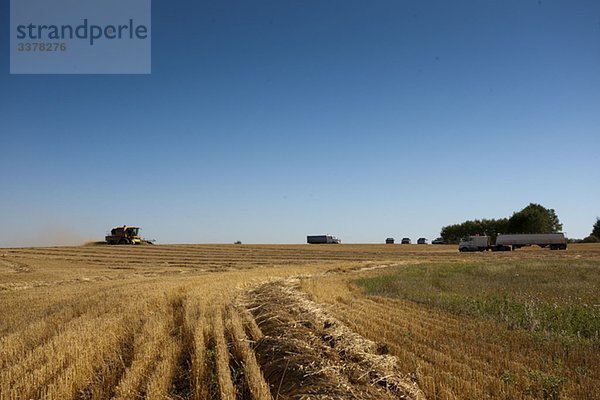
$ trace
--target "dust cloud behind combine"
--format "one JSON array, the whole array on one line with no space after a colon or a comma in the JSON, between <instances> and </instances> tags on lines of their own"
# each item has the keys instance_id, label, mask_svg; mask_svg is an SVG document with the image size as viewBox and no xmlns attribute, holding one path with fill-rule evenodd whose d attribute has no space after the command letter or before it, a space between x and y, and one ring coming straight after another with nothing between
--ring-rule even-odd
<instances>
[{"instance_id":1,"label":"dust cloud behind combine","mask_svg":"<svg viewBox=\"0 0 600 400\"><path fill-rule=\"evenodd\" d=\"M32 231L28 230L22 230L16 227L10 232L3 232L4 239L0 241L0 248L42 247L63 246L78 246L86 243L99 240L81 232L77 228L50 222L40 223L39 227Z\"/></svg>"}]
</instances>

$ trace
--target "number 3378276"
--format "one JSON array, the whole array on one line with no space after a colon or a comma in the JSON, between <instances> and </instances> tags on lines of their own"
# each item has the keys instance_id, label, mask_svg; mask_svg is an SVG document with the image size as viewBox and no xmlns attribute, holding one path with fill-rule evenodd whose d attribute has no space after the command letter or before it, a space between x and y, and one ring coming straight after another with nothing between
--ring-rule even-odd
<instances>
[{"instance_id":1,"label":"number 3378276","mask_svg":"<svg viewBox=\"0 0 600 400\"><path fill-rule=\"evenodd\" d=\"M32 43L26 42L21 42L17 44L17 51L31 52L32 51L50 52L55 51L66 51L67 49L66 43L49 43L39 42L41 43L36 42Z\"/></svg>"}]
</instances>

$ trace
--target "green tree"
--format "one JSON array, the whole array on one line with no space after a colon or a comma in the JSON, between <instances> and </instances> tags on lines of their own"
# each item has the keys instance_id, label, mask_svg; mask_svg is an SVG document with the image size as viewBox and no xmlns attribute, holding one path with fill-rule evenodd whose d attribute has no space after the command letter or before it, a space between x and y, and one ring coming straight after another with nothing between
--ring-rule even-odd
<instances>
[{"instance_id":1,"label":"green tree","mask_svg":"<svg viewBox=\"0 0 600 400\"><path fill-rule=\"evenodd\" d=\"M599 239L600 239L600 218L597 217L595 224L593 225L593 229L591 235Z\"/></svg>"},{"instance_id":2,"label":"green tree","mask_svg":"<svg viewBox=\"0 0 600 400\"><path fill-rule=\"evenodd\" d=\"M600 239L597 237L593 235L590 235L580 241L582 243L596 243L600 242Z\"/></svg>"},{"instance_id":3,"label":"green tree","mask_svg":"<svg viewBox=\"0 0 600 400\"><path fill-rule=\"evenodd\" d=\"M464 237L475 235L487 235L495 238L498 234L506 233L506 229L509 219L503 218L501 219L493 219L471 220L466 221L460 224L449 225L442 228L440 235L447 243L457 243Z\"/></svg>"},{"instance_id":4,"label":"green tree","mask_svg":"<svg viewBox=\"0 0 600 400\"><path fill-rule=\"evenodd\" d=\"M507 233L552 233L562 231L562 226L554 210L555 209L547 209L539 204L531 203L519 212L515 212L509 219L506 227Z\"/></svg>"},{"instance_id":5,"label":"green tree","mask_svg":"<svg viewBox=\"0 0 600 400\"><path fill-rule=\"evenodd\" d=\"M469 220L459 224L455 224L444 226L441 230L440 236L448 243L457 243L464 237L475 235L486 235L495 238L498 234L515 233L550 233L562 231L562 226L554 209L547 209L539 204L531 203L520 211L514 213L510 218ZM600 220L599 218L593 228L600 234Z\"/></svg>"}]
</instances>

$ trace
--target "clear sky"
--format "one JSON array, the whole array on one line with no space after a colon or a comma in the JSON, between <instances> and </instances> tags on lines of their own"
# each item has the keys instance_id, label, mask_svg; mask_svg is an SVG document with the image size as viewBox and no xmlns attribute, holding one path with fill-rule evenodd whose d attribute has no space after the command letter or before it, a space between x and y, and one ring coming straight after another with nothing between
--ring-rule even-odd
<instances>
[{"instance_id":1,"label":"clear sky","mask_svg":"<svg viewBox=\"0 0 600 400\"><path fill-rule=\"evenodd\" d=\"M113 225L140 225L144 236L165 243L243 242L248 243L303 243L307 234L333 233L345 242L381 242L387 237L436 238L442 226L468 219L505 217L533 202L555 209L569 237L587 237L600 210L600 1L384 1L257 1L172 1L152 3L152 75L9 75L9 1L0 2L0 60L0 247L72 243L101 239Z\"/></svg>"}]
</instances>

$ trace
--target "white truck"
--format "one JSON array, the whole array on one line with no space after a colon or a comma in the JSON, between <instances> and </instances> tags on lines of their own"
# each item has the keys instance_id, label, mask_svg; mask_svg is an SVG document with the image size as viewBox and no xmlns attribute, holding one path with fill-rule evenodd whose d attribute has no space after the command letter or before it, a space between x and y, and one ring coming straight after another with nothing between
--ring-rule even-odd
<instances>
[{"instance_id":1,"label":"white truck","mask_svg":"<svg viewBox=\"0 0 600 400\"><path fill-rule=\"evenodd\" d=\"M459 244L459 251L463 252L478 251L508 251L515 250L521 247L535 245L545 248L548 247L552 250L567 250L567 240L563 233L550 233L548 234L505 234L497 236L495 243L492 243L492 238L488 236L470 236L462 240Z\"/></svg>"}]
</instances>

